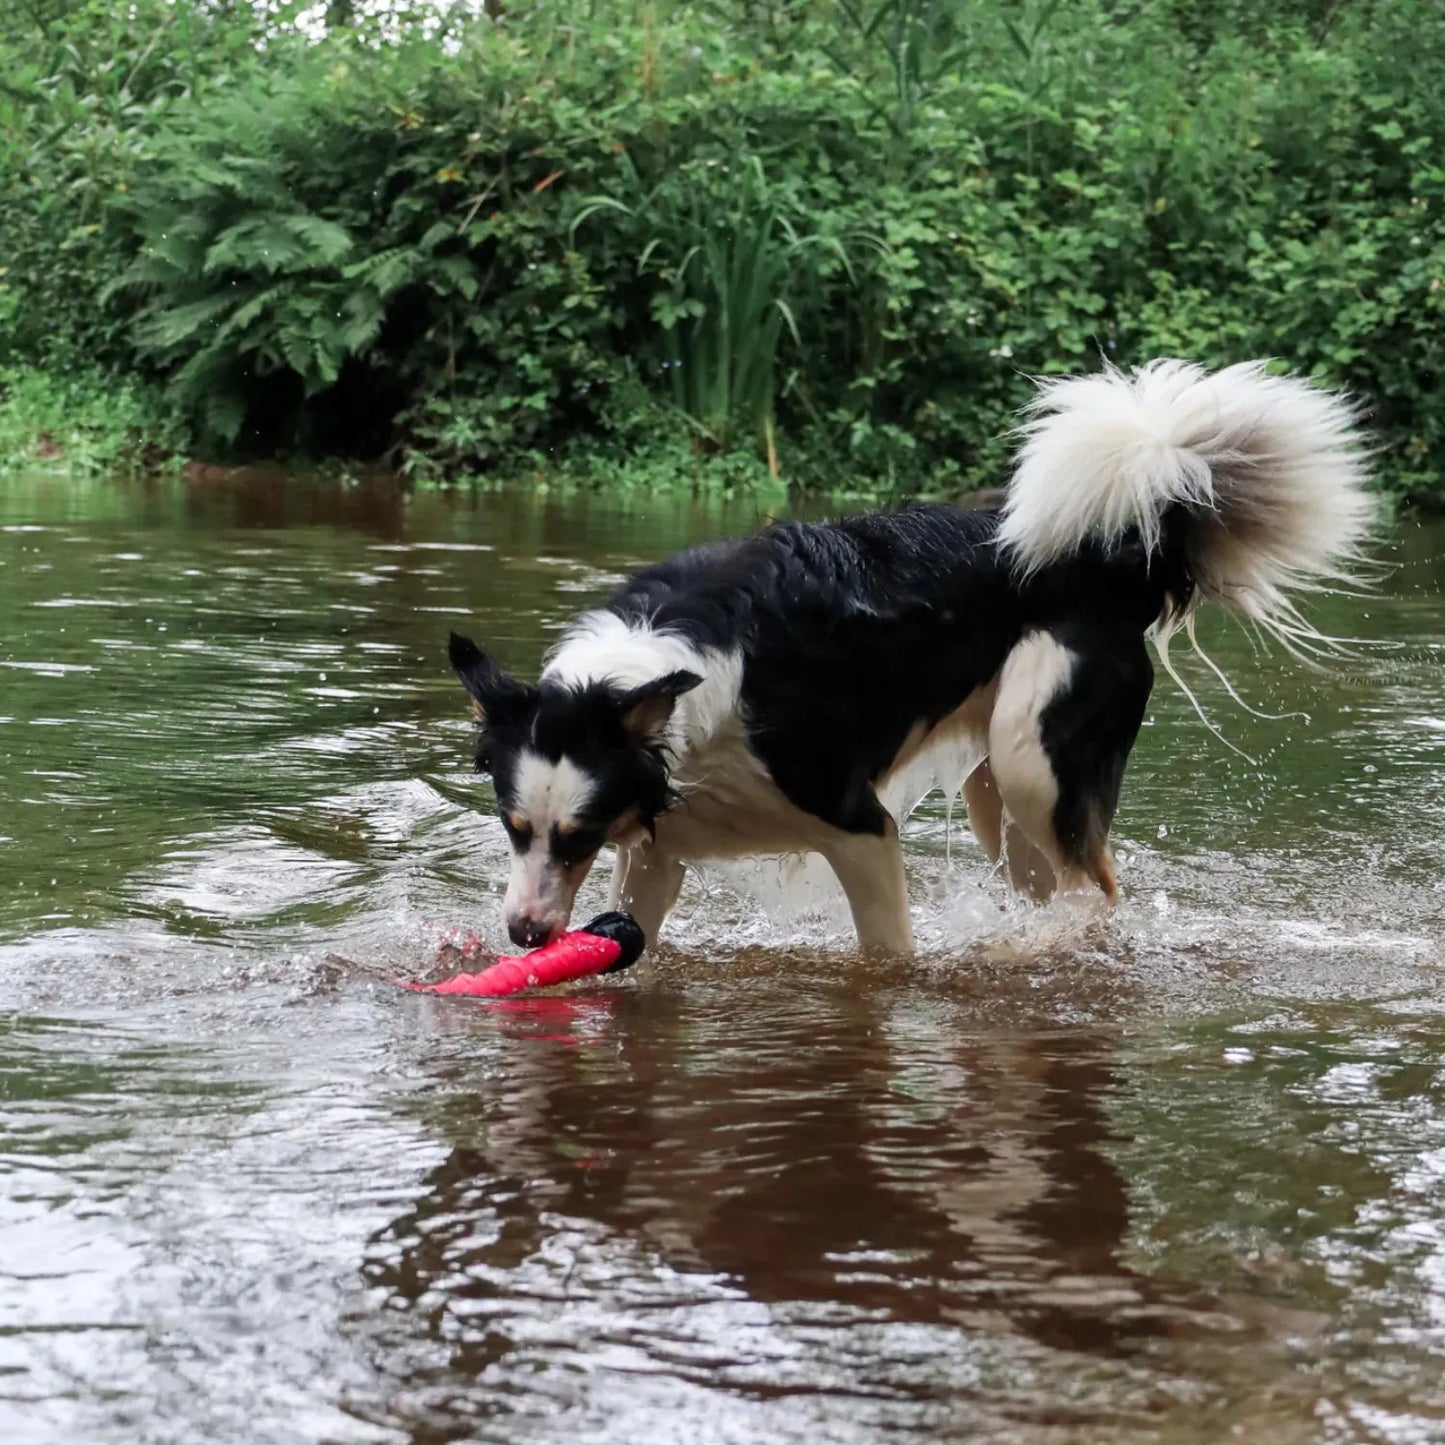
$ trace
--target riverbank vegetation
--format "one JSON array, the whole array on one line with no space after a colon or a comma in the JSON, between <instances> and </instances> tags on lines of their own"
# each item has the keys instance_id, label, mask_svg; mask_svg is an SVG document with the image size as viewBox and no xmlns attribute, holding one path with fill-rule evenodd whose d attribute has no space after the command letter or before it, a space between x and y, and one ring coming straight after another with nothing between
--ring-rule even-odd
<instances>
[{"instance_id":1,"label":"riverbank vegetation","mask_svg":"<svg viewBox=\"0 0 1445 1445\"><path fill-rule=\"evenodd\" d=\"M1264 353L1358 393L1373 412L1386 486L1405 502L1445 507L1445 225L1445 12L1429 0L990 0L576 0L566 5L243 4L240 0L18 0L0 20L0 444L66 456L70 424L97 409L88 455L384 458L420 480L567 474L614 486L634 477L846 485L884 495L957 492L998 482L1027 377L1175 353L1215 364Z\"/></svg>"}]
</instances>

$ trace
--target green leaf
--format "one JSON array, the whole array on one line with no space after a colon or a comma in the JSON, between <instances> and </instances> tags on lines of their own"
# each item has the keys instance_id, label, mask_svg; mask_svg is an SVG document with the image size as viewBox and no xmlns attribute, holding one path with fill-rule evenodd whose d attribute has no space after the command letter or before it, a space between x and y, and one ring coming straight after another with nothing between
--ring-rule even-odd
<instances>
[{"instance_id":1,"label":"green leaf","mask_svg":"<svg viewBox=\"0 0 1445 1445\"><path fill-rule=\"evenodd\" d=\"M228 445L233 445L239 436L247 416L247 406L244 396L238 392L227 390L218 390L207 395L203 404L203 422L207 431Z\"/></svg>"}]
</instances>

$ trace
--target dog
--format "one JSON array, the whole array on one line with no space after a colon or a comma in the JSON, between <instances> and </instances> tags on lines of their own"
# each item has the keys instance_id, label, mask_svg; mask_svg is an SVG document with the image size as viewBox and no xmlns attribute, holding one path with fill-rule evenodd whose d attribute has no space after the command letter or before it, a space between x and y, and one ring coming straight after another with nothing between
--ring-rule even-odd
<instances>
[{"instance_id":1,"label":"dog","mask_svg":"<svg viewBox=\"0 0 1445 1445\"><path fill-rule=\"evenodd\" d=\"M1044 382L1022 418L1016 466L1001 499L974 510L920 504L823 523L784 522L742 539L699 546L637 572L606 602L570 625L533 686L506 675L471 639L452 633L449 660L476 706L478 771L490 775L513 857L505 904L508 933L524 949L547 943L568 926L576 893L605 846L617 849L609 906L631 912L654 943L694 860L818 852L841 883L862 949L906 954L913 945L899 824L931 789L962 790L979 843L1018 889L1037 898L1083 890L1118 898L1108 835L1155 675L1147 643L1164 641L1208 600L1264 627L1298 655L1319 639L1289 595L1351 577L1372 515L1357 410L1343 398L1254 362L1211 373L1192 363L1162 359L1129 374L1118 370Z\"/></svg>"}]
</instances>

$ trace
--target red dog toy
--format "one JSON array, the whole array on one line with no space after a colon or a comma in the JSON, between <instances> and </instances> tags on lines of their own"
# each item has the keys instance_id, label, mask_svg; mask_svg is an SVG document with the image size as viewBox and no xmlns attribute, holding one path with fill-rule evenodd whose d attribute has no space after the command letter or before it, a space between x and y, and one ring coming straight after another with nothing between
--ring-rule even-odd
<instances>
[{"instance_id":1,"label":"red dog toy","mask_svg":"<svg viewBox=\"0 0 1445 1445\"><path fill-rule=\"evenodd\" d=\"M491 997L505 996L533 987L549 987L587 976L619 972L634 963L645 948L645 938L639 924L627 913L611 912L597 916L583 928L565 933L551 943L525 955L499 956L492 965L478 973L460 974L434 984L405 982L400 985L408 990L440 994Z\"/></svg>"}]
</instances>

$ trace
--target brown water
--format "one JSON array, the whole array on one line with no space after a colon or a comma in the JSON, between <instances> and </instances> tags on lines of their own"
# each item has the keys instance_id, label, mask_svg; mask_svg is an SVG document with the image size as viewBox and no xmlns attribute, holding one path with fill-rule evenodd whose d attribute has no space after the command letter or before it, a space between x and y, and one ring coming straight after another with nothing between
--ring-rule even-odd
<instances>
[{"instance_id":1,"label":"brown water","mask_svg":"<svg viewBox=\"0 0 1445 1445\"><path fill-rule=\"evenodd\" d=\"M426 497L272 484L87 488L34 481L0 493L0 1440L33 1441L1148 1442L1445 1441L1445 795L1445 530L1402 529L1379 597L1328 602L1327 625L1373 642L1344 676L1309 677L1221 625L1207 639L1252 706L1287 719L1252 718L1190 668L1209 713L1248 761L1210 737L1175 690L1162 686L1132 767L1120 822L1126 902L1112 923L1012 905L939 799L908 830L923 956L912 966L867 967L850 953L840 901L817 879L760 867L695 878L662 953L619 980L494 1006L402 995L374 981L427 960L436 923L468 923L498 939L505 843L468 771L466 708L441 656L446 627L465 620L515 666L529 669L560 622L629 564L759 520L752 505Z\"/></svg>"}]
</instances>

